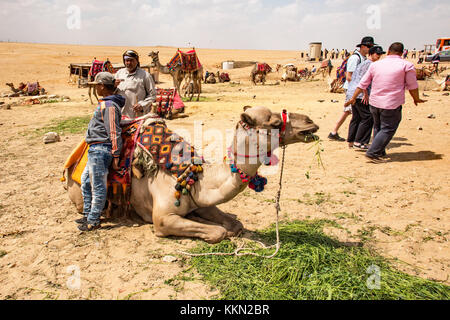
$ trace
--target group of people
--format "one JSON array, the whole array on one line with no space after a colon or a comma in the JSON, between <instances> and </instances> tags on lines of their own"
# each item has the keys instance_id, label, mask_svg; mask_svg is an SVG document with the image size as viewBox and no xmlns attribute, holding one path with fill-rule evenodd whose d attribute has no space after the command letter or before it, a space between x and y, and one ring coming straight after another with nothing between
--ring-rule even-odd
<instances>
[{"instance_id":1,"label":"group of people","mask_svg":"<svg viewBox=\"0 0 450 320\"><path fill-rule=\"evenodd\" d=\"M84 204L83 209L83 218L76 220L80 231L91 231L100 227L100 217L106 203L107 191L107 178L110 165L114 170L119 170L119 161L122 145L121 130L120 123L122 119L134 119L150 112L152 103L156 101L156 87L152 76L146 71L140 68L139 55L135 50L128 50L122 55L125 68L121 69L114 75L108 72L101 72L96 75L94 81L89 83L95 85L96 92L101 98L89 123L85 139L89 146L87 163L81 178L81 186Z\"/></svg>"},{"instance_id":2,"label":"group of people","mask_svg":"<svg viewBox=\"0 0 450 320\"><path fill-rule=\"evenodd\" d=\"M348 60L346 68L346 81L344 85L346 92L346 101L343 112L333 131L328 136L331 140L346 141L336 133L347 117L352 114L347 140L349 147L366 151L366 156L375 163L386 157L386 148L396 131L401 120L402 106L405 101L405 88L409 91L416 105L425 101L420 99L414 65L401 57L404 52L403 43L396 42L390 45L386 58L379 60L385 53L381 46L375 45L373 37L364 37ZM90 231L100 227L100 216L106 203L107 191L107 177L110 165L114 170L119 170L119 160L122 144L120 123L122 119L133 119L149 112L152 104L156 99L156 90L155 83L151 75L140 67L139 56L135 50L128 50L122 55L125 67L114 75L107 72L99 72L91 84L95 84L97 94L102 97L88 126L85 140L89 147L87 164L82 174L81 185L84 203L83 210L84 216L76 221L80 231ZM373 142L369 144L373 130ZM337 53L332 49L332 56Z\"/></svg>"},{"instance_id":3,"label":"group of people","mask_svg":"<svg viewBox=\"0 0 450 320\"><path fill-rule=\"evenodd\" d=\"M344 85L346 92L346 101L342 115L329 135L329 139L339 141L347 141L350 148L364 151L367 158L372 162L382 162L387 155L386 148L393 137L400 123L402 115L402 106L405 102L405 90L409 91L416 105L425 101L420 98L414 64L402 58L404 47L402 43L398 42L390 44L386 58L379 60L385 53L382 48L374 43L373 37L364 37L348 60L346 72L346 81ZM352 117L349 127L347 139L340 137L338 133L339 128L351 113ZM373 141L369 146L373 130Z\"/></svg>"}]
</instances>

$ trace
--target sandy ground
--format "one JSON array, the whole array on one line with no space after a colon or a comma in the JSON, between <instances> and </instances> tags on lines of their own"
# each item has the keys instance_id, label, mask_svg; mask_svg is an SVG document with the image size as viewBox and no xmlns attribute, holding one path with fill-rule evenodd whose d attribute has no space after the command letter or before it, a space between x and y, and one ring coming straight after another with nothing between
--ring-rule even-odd
<instances>
[{"instance_id":1,"label":"sandy ground","mask_svg":"<svg viewBox=\"0 0 450 320\"><path fill-rule=\"evenodd\" d=\"M84 134L65 134L59 143L43 144L41 135L32 134L34 130L47 126L54 120L61 120L74 116L90 115L94 108L87 100L87 90L68 84L68 63L89 62L94 56L102 60L108 57L114 63L121 63L121 53L127 48L1 43L0 50L2 64L0 91L9 91L4 82L38 81L51 93L71 96L71 102L29 106L15 106L10 110L0 109L0 160L4 168L0 174L0 299L208 299L218 292L203 283L194 272L195 281L182 281L179 273L187 269L186 259L177 254L177 250L187 250L198 243L193 239L171 238L156 238L151 225L129 220L107 222L102 230L80 235L73 220L80 218L68 197L60 178L64 160ZM193 133L195 120L203 122L203 132L219 128L225 135L225 130L233 128L244 105L265 105L278 112L284 108L309 115L320 127L319 134L323 140L321 155L325 169L316 166L313 149L303 143L287 147L285 175L281 204L283 220L324 218L337 221L343 228L327 228L326 232L342 241L371 247L385 257L394 258L396 267L408 273L449 284L450 257L449 180L449 104L450 98L441 92L427 91L427 103L415 107L408 95L404 109L402 123L389 147L389 162L381 164L368 163L361 152L348 149L345 142L328 141L327 135L342 112L344 95L325 92L327 84L319 76L317 81L273 85L282 73L270 73L267 86L252 86L249 80L250 67L228 71L232 81L240 81L240 85L220 84L203 85L203 95L208 101L186 103L188 118L171 120L168 125L175 130L186 129ZM248 189L231 201L219 207L225 211L236 214L249 232L265 228L275 222L275 210L272 202L277 192L278 178L277 174L268 176L269 182L265 191L259 195ZM312 65L298 60L298 51L258 51L197 49L201 61L207 70L216 72L223 60L250 61L265 61L271 65L289 63ZM159 50L162 63L169 60L177 48L137 48L144 64L149 63L148 51ZM168 76L160 76L160 87L171 87L171 81ZM176 262L165 262L163 258L168 255L177 256ZM340 130L341 136L346 136L349 119ZM432 112L434 119L426 118ZM304 174L310 172L310 180Z\"/></svg>"}]
</instances>

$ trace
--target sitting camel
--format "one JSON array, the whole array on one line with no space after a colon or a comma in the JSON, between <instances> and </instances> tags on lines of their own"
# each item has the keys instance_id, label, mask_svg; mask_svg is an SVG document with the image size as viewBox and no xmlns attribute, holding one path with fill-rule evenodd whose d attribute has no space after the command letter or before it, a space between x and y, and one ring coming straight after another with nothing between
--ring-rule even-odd
<instances>
[{"instance_id":1,"label":"sitting camel","mask_svg":"<svg viewBox=\"0 0 450 320\"><path fill-rule=\"evenodd\" d=\"M263 162L267 162L269 154L265 152L273 150L272 144L274 139L282 145L287 145L300 142L308 143L318 138L313 134L318 130L318 126L307 116L295 113L275 113L265 107L245 107L236 126L234 137L230 148L229 158L232 158L230 164L222 163L204 163L195 183L187 194L183 193L178 203L174 201L174 187L177 182L173 176L162 169L152 177L144 176L139 179L135 176L132 177L130 203L138 215L146 222L153 223L156 236L161 237L173 236L190 237L198 237L209 243L221 242L224 238L238 235L243 229L242 223L229 214L223 212L216 206L231 200L253 183L255 188L258 169ZM83 207L82 195L80 186L71 179L72 166L68 171L68 190L70 199L74 202L79 210ZM249 154L251 143L256 143L258 152L265 149L263 154ZM267 148L260 147L261 143L267 143Z\"/></svg>"},{"instance_id":2,"label":"sitting camel","mask_svg":"<svg viewBox=\"0 0 450 320\"><path fill-rule=\"evenodd\" d=\"M205 76L205 83L211 84L215 84L216 82L216 77L214 73L212 72L207 72Z\"/></svg>"},{"instance_id":3,"label":"sitting camel","mask_svg":"<svg viewBox=\"0 0 450 320\"><path fill-rule=\"evenodd\" d=\"M40 86L39 82L30 83L29 81L27 84L21 82L16 90L13 83L6 83L6 85L10 87L12 91L16 94L23 95L34 96L42 94L42 95L45 94L45 89Z\"/></svg>"},{"instance_id":4,"label":"sitting camel","mask_svg":"<svg viewBox=\"0 0 450 320\"><path fill-rule=\"evenodd\" d=\"M300 79L300 75L299 77L297 68L292 64L288 64L283 67L284 69L284 71L282 75L281 80L285 82L288 81L299 81Z\"/></svg>"}]
</instances>

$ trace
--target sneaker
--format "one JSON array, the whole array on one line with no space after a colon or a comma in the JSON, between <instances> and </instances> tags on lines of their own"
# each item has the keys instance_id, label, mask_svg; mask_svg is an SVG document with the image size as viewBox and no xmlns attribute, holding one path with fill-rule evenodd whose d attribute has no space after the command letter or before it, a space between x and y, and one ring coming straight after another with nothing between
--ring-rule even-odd
<instances>
[{"instance_id":1,"label":"sneaker","mask_svg":"<svg viewBox=\"0 0 450 320\"><path fill-rule=\"evenodd\" d=\"M82 224L87 223L87 219L88 218L84 217L76 220L74 221L78 224Z\"/></svg>"},{"instance_id":2,"label":"sneaker","mask_svg":"<svg viewBox=\"0 0 450 320\"><path fill-rule=\"evenodd\" d=\"M374 156L370 156L366 154L365 156L369 161L369 162L377 164L380 163L384 163L387 161L385 160L380 157Z\"/></svg>"},{"instance_id":3,"label":"sneaker","mask_svg":"<svg viewBox=\"0 0 450 320\"><path fill-rule=\"evenodd\" d=\"M101 227L100 223L99 223L95 225L90 224L86 222L87 223L85 223L78 225L78 229L81 231L90 231L95 230L101 228Z\"/></svg>"},{"instance_id":4,"label":"sneaker","mask_svg":"<svg viewBox=\"0 0 450 320\"><path fill-rule=\"evenodd\" d=\"M340 141L344 141L347 140L343 138L338 135L338 133L334 134L330 133L328 136L329 139L332 140Z\"/></svg>"}]
</instances>

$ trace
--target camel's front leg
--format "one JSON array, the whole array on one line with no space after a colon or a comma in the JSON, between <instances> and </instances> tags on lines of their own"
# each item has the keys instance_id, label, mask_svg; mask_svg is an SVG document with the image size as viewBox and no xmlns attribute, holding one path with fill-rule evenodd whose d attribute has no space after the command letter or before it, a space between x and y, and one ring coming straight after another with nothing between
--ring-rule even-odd
<instances>
[{"instance_id":1,"label":"camel's front leg","mask_svg":"<svg viewBox=\"0 0 450 320\"><path fill-rule=\"evenodd\" d=\"M199 208L194 211L202 218L224 227L227 231L227 237L231 237L239 235L243 228L242 223L230 215L225 213L215 206L211 206L213 207Z\"/></svg>"},{"instance_id":2,"label":"camel's front leg","mask_svg":"<svg viewBox=\"0 0 450 320\"><path fill-rule=\"evenodd\" d=\"M227 230L221 226L204 224L187 219L174 213L162 213L154 210L153 215L155 232L156 236L161 237L171 236L194 237L200 238L209 243L217 243L223 240L227 234Z\"/></svg>"}]
</instances>

